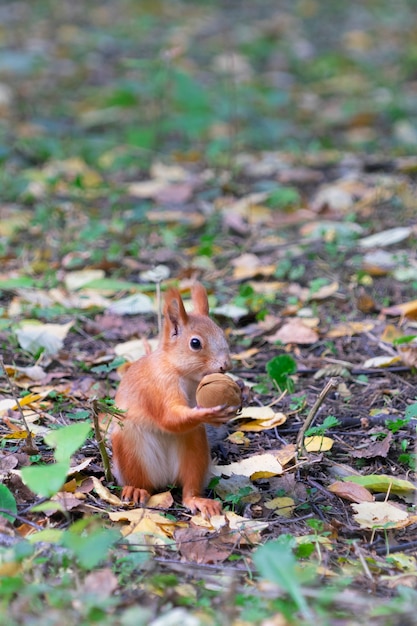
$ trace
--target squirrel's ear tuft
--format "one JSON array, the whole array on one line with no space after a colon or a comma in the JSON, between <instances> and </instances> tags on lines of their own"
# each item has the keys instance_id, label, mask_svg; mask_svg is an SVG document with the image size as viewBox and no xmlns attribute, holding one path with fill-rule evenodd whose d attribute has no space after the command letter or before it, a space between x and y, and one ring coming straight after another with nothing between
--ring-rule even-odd
<instances>
[{"instance_id":1,"label":"squirrel's ear tuft","mask_svg":"<svg viewBox=\"0 0 417 626\"><path fill-rule=\"evenodd\" d=\"M165 303L164 312L166 323L170 325L173 331L174 332L169 334L172 334L178 335L180 327L188 323L188 317L183 304L180 293L177 289L172 288L167 291L165 298Z\"/></svg>"},{"instance_id":2,"label":"squirrel's ear tuft","mask_svg":"<svg viewBox=\"0 0 417 626\"><path fill-rule=\"evenodd\" d=\"M192 288L192 300L194 308L194 312L200 315L209 316L209 306L207 294L206 290L202 284L196 281Z\"/></svg>"}]
</instances>

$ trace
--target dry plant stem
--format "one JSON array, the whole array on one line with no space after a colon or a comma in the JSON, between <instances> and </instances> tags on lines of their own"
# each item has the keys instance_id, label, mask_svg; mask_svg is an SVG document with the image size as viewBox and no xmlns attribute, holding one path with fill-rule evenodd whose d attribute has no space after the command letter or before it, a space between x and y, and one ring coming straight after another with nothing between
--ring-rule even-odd
<instances>
[{"instance_id":1,"label":"dry plant stem","mask_svg":"<svg viewBox=\"0 0 417 626\"><path fill-rule=\"evenodd\" d=\"M113 478L110 466L110 461L107 452L104 439L100 428L99 419L99 413L98 404L97 400L92 400L92 412L95 435L99 450L102 460L106 481L111 482Z\"/></svg>"},{"instance_id":2,"label":"dry plant stem","mask_svg":"<svg viewBox=\"0 0 417 626\"><path fill-rule=\"evenodd\" d=\"M303 449L304 435L305 433L311 425L321 405L330 391L334 390L337 386L337 378L331 378L323 389L318 396L316 401L313 406L310 410L304 423L299 432L297 436L296 442L297 454L300 454Z\"/></svg>"},{"instance_id":3,"label":"dry plant stem","mask_svg":"<svg viewBox=\"0 0 417 626\"><path fill-rule=\"evenodd\" d=\"M19 412L21 417L22 423L27 433L26 444L29 453L35 454L39 451L37 447L32 438L32 434L30 430L19 401L19 399L16 393L14 385L8 374L5 366L4 361L2 356L0 356L0 365L4 373L14 400L15 400Z\"/></svg>"}]
</instances>

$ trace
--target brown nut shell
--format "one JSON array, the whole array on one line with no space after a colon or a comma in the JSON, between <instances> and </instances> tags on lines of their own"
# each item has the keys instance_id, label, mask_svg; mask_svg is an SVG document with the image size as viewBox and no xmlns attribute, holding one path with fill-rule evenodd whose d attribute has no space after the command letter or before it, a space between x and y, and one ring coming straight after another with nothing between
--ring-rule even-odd
<instances>
[{"instance_id":1,"label":"brown nut shell","mask_svg":"<svg viewBox=\"0 0 417 626\"><path fill-rule=\"evenodd\" d=\"M240 407L242 403L242 394L241 389L237 383L227 375L219 373L215 373L204 376L197 388L196 394L197 406L208 408L220 405L226 405L232 407L236 406Z\"/></svg>"}]
</instances>

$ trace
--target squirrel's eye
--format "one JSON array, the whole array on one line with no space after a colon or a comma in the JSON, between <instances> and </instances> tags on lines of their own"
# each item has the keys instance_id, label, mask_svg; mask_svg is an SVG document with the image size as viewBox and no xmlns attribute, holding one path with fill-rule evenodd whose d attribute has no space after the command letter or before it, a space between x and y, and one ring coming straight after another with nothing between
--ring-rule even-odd
<instances>
[{"instance_id":1,"label":"squirrel's eye","mask_svg":"<svg viewBox=\"0 0 417 626\"><path fill-rule=\"evenodd\" d=\"M193 337L190 341L190 346L192 350L200 350L202 347L201 341L197 337Z\"/></svg>"}]
</instances>

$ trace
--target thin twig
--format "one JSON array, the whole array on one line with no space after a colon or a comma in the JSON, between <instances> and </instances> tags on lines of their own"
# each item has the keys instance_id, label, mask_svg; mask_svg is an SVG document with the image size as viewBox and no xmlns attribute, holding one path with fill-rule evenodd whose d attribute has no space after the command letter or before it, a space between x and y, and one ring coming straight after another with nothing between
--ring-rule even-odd
<instances>
[{"instance_id":1,"label":"thin twig","mask_svg":"<svg viewBox=\"0 0 417 626\"><path fill-rule=\"evenodd\" d=\"M95 399L91 401L92 409L92 413L95 435L101 457L103 465L106 481L110 482L113 478L110 466L110 462L105 443L102 430L100 426L100 413L103 413L99 408L99 402Z\"/></svg>"},{"instance_id":2,"label":"thin twig","mask_svg":"<svg viewBox=\"0 0 417 626\"><path fill-rule=\"evenodd\" d=\"M310 410L305 421L298 434L296 440L297 454L300 454L303 449L304 435L307 430L311 425L321 405L330 391L334 390L337 386L338 383L336 378L333 377L329 379L326 385L320 393L316 401L313 406Z\"/></svg>"}]
</instances>

